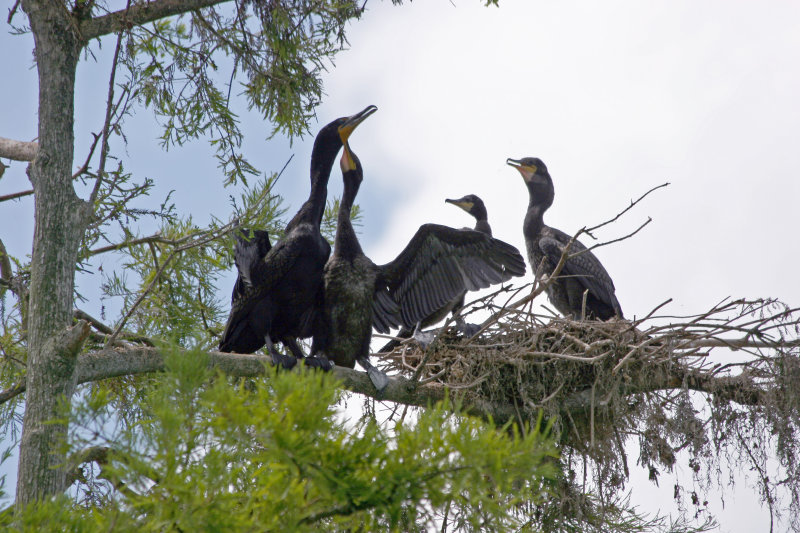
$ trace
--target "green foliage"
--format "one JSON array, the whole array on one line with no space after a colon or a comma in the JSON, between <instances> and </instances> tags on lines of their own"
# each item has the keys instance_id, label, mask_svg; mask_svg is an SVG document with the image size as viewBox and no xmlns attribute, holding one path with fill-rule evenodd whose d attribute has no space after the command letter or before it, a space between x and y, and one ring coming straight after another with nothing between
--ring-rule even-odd
<instances>
[{"instance_id":1,"label":"green foliage","mask_svg":"<svg viewBox=\"0 0 800 533\"><path fill-rule=\"evenodd\" d=\"M120 298L123 312L132 308L138 302L127 324L127 329L136 335L151 338L168 338L186 347L210 347L216 345L228 312L228 287L220 288L218 281L234 267L233 252L234 238L230 233L221 238L210 238L220 231L222 224L216 221L206 228L199 228L190 217L185 220L175 218L165 221L157 233L144 239L126 232L123 242L145 242L118 247L123 254L122 270L104 272L103 293L106 298ZM230 198L240 228L255 228L268 230L272 244L283 237L285 209L279 196L271 194L279 176L275 175L246 187L238 199ZM332 243L335 235L338 199L327 204L322 223L322 233ZM351 216L358 226L359 212L355 205ZM192 241L201 243L192 247Z\"/></svg>"},{"instance_id":2,"label":"green foliage","mask_svg":"<svg viewBox=\"0 0 800 533\"><path fill-rule=\"evenodd\" d=\"M218 162L230 183L258 173L239 151L242 139L238 116L230 107L231 92L235 90L246 98L248 109L258 109L273 126L273 134L280 132L291 138L304 133L322 96L321 75L336 54L346 45L345 25L362 14L356 0L284 0L280 1L250 0L233 6L223 5L194 11L185 16L157 21L150 27L135 27L126 40L122 61L129 73L125 87L135 99L152 108L163 121L162 143L167 147L207 135L217 152ZM240 78L239 87L234 89L234 81Z\"/></svg>"},{"instance_id":3,"label":"green foliage","mask_svg":"<svg viewBox=\"0 0 800 533\"><path fill-rule=\"evenodd\" d=\"M522 524L514 508L524 501L542 501L548 482L556 478L554 444L539 427L521 436L512 431L497 429L477 419L452 415L445 404L422 411L416 420L384 427L369 419L352 420L336 406L341 394L332 376L316 372L270 373L266 378L232 383L223 376L208 371L203 353L168 356L168 371L156 379L142 403L146 417L128 428L114 424L115 412L102 390L87 396L82 405L73 407L70 460L80 464L88 448L110 447L92 483L82 484L83 506L62 498L25 509L20 519L26 531L345 531L400 531L429 529L447 510L449 523L471 531L510 531ZM85 464L83 480L93 475Z\"/></svg>"}]
</instances>

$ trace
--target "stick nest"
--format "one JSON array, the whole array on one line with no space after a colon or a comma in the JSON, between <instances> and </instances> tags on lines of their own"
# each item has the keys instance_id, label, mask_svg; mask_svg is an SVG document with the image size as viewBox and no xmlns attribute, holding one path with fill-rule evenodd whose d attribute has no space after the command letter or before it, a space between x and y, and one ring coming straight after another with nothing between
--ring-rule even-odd
<instances>
[{"instance_id":1,"label":"stick nest","mask_svg":"<svg viewBox=\"0 0 800 533\"><path fill-rule=\"evenodd\" d=\"M800 463L795 459L800 451L800 362L798 346L800 319L798 312L775 300L726 300L706 312L689 316L656 315L662 304L641 320L581 321L544 316L525 309L527 304L496 305L497 294L478 302L480 308L493 312L478 335L470 339L455 334L455 328L445 327L426 351L410 338L392 352L380 354L386 369L423 383L435 383L445 386L467 406L505 406L517 422L530 423L542 414L552 422L565 447L564 453L592 463L594 483L609 488L621 486L629 475L625 441L638 438L640 456L637 462L649 470L652 480L674 467L682 450L689 451L689 468L709 484L722 459L735 463L743 459L765 469L766 455L753 456L754 450L764 450L763 440L776 437L784 474L800 475ZM800 481L790 487L790 507L800 509ZM775 488L766 476L762 481L762 492L771 495ZM731 358L709 357L714 349L724 350ZM576 463L566 460L576 472L586 471Z\"/></svg>"}]
</instances>

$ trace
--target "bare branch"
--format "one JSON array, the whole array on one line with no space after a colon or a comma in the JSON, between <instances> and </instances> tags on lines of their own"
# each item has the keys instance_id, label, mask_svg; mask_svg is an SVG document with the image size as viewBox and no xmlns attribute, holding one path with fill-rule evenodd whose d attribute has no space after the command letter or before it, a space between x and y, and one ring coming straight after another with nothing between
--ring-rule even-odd
<instances>
[{"instance_id":1,"label":"bare branch","mask_svg":"<svg viewBox=\"0 0 800 533\"><path fill-rule=\"evenodd\" d=\"M98 381L109 378L164 371L164 355L159 349L147 347L123 347L119 348L108 348L79 356L75 370L75 379L78 384ZM729 400L742 405L759 405L764 399L765 390L753 383L752 379L745 375L730 377L715 377L679 367L675 367L669 376L662 379L654 379L646 386L629 386L624 392L628 394L646 393L666 389L680 389L684 387L714 395L722 400ZM436 382L419 383L401 376L391 376L387 388L381 393L377 392L366 373L342 367L335 367L334 374L348 390L382 401L388 401L411 406L423 407L444 399L449 394L456 394L458 387L448 387ZM208 352L208 367L217 368L232 377L252 377L265 375L271 364L270 356L212 352ZM515 405L509 402L492 402L466 396L461 408L474 415L492 419L499 423L518 418ZM572 394L562 401L562 409L572 412L587 412L592 403L590 388ZM0 405L26 391L23 382L0 393Z\"/></svg>"},{"instance_id":2,"label":"bare branch","mask_svg":"<svg viewBox=\"0 0 800 533\"><path fill-rule=\"evenodd\" d=\"M30 162L35 158L38 148L38 142L27 142L14 140L0 137L0 157L18 161L25 161Z\"/></svg>"},{"instance_id":3,"label":"bare branch","mask_svg":"<svg viewBox=\"0 0 800 533\"><path fill-rule=\"evenodd\" d=\"M177 240L169 239L162 237L160 231L147 237L143 237L138 239L134 239L94 249L88 252L89 256L99 255L100 254L119 250L133 246L143 244L156 243L172 245L176 246L187 240L185 237ZM192 234L193 236L197 234Z\"/></svg>"},{"instance_id":4,"label":"bare branch","mask_svg":"<svg viewBox=\"0 0 800 533\"><path fill-rule=\"evenodd\" d=\"M26 381L22 381L4 391L0 392L0 405L26 391Z\"/></svg>"},{"instance_id":5,"label":"bare branch","mask_svg":"<svg viewBox=\"0 0 800 533\"><path fill-rule=\"evenodd\" d=\"M118 32L117 39L109 79L106 111L102 133L102 139L100 159L94 187L92 191L88 202L90 207L94 210L94 205L101 186L105 176L105 167L107 159L109 147L108 141L110 134L110 129L114 106L114 86L116 75L116 71L119 60L123 32ZM128 0L126 10L127 12L130 7L130 0ZM93 145L92 151L95 149Z\"/></svg>"},{"instance_id":6,"label":"bare branch","mask_svg":"<svg viewBox=\"0 0 800 533\"><path fill-rule=\"evenodd\" d=\"M9 24L11 24L14 16L21 2L21 0L16 0L13 6L9 11L7 22Z\"/></svg>"},{"instance_id":7,"label":"bare branch","mask_svg":"<svg viewBox=\"0 0 800 533\"><path fill-rule=\"evenodd\" d=\"M595 226L586 229L585 231L589 236L594 231L612 223L619 219L623 215L632 208L643 200L646 196L659 189L669 186L669 182L651 188L637 199L631 202L630 205L620 212L614 217Z\"/></svg>"},{"instance_id":8,"label":"bare branch","mask_svg":"<svg viewBox=\"0 0 800 533\"><path fill-rule=\"evenodd\" d=\"M92 133L93 141L91 145L86 159L83 164L73 175L73 179L76 179L88 170L90 162L95 150L98 143L101 137L102 136L98 134Z\"/></svg>"},{"instance_id":9,"label":"bare branch","mask_svg":"<svg viewBox=\"0 0 800 533\"><path fill-rule=\"evenodd\" d=\"M122 31L160 19L212 6L229 1L230 0L156 0L156 1L135 5L129 9L125 9L83 21L80 25L80 33L85 42L101 36Z\"/></svg>"},{"instance_id":10,"label":"bare branch","mask_svg":"<svg viewBox=\"0 0 800 533\"><path fill-rule=\"evenodd\" d=\"M0 203L3 202L27 196L34 194L34 190L33 189L11 194L0 196Z\"/></svg>"},{"instance_id":11,"label":"bare branch","mask_svg":"<svg viewBox=\"0 0 800 533\"><path fill-rule=\"evenodd\" d=\"M100 321L87 313L79 309L73 310L73 315L76 319L80 320L84 320L93 326L97 330L105 334L111 334L113 330L108 326L104 324Z\"/></svg>"}]
</instances>

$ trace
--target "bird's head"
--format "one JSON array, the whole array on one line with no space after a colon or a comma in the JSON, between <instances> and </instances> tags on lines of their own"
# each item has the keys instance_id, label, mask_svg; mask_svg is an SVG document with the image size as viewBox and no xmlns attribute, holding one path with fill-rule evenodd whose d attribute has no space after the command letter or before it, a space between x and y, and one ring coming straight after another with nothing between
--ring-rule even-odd
<instances>
[{"instance_id":1,"label":"bird's head","mask_svg":"<svg viewBox=\"0 0 800 533\"><path fill-rule=\"evenodd\" d=\"M320 173L325 167L329 169L335 160L336 155L343 144L345 144L350 135L360 123L377 110L377 106L371 105L361 111L353 115L346 117L341 117L329 123L320 130L316 137L312 154L312 183L313 181L315 172Z\"/></svg>"},{"instance_id":2,"label":"bird's head","mask_svg":"<svg viewBox=\"0 0 800 533\"><path fill-rule=\"evenodd\" d=\"M481 198L473 194L470 194L458 199L446 199L445 202L455 205L459 207L477 219L486 219L487 215L485 206Z\"/></svg>"},{"instance_id":3,"label":"bird's head","mask_svg":"<svg viewBox=\"0 0 800 533\"><path fill-rule=\"evenodd\" d=\"M554 193L554 189L552 180L544 163L539 158L533 157L527 157L520 159L516 159L508 158L506 163L519 171L529 190L530 198L531 202L548 207L552 204Z\"/></svg>"},{"instance_id":4,"label":"bird's head","mask_svg":"<svg viewBox=\"0 0 800 533\"><path fill-rule=\"evenodd\" d=\"M337 130L340 140L343 145L347 144L348 139L352 133L361 123L378 109L375 105L370 105L361 111L349 117L344 117L335 121L337 126Z\"/></svg>"},{"instance_id":5,"label":"bird's head","mask_svg":"<svg viewBox=\"0 0 800 533\"><path fill-rule=\"evenodd\" d=\"M359 185L363 177L363 171L359 160L349 146L349 137L358 126L367 118L377 110L377 106L371 105L360 112L344 119L337 127L339 137L344 148L342 156L340 160L340 166L343 176L347 179L355 180Z\"/></svg>"}]
</instances>

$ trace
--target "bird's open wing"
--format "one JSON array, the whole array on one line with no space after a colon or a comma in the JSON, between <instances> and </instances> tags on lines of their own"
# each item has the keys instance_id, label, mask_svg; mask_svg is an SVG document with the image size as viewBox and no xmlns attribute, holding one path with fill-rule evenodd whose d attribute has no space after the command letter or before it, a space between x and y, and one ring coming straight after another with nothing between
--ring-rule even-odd
<instances>
[{"instance_id":1,"label":"bird's open wing","mask_svg":"<svg viewBox=\"0 0 800 533\"><path fill-rule=\"evenodd\" d=\"M392 297L388 287L385 283L377 283L375 289L372 306L373 314L373 328L380 333L389 333L390 329L396 328L400 326L402 322L400 314L400 308L398 304Z\"/></svg>"},{"instance_id":2,"label":"bird's open wing","mask_svg":"<svg viewBox=\"0 0 800 533\"><path fill-rule=\"evenodd\" d=\"M409 243L395 260L379 267L379 274L376 286L376 293L383 291L388 296L399 306L399 317L402 324L411 327L465 291L482 289L525 273L525 261L515 247L478 231L457 229L434 224L422 225ZM385 316L392 316L387 310Z\"/></svg>"}]
</instances>

